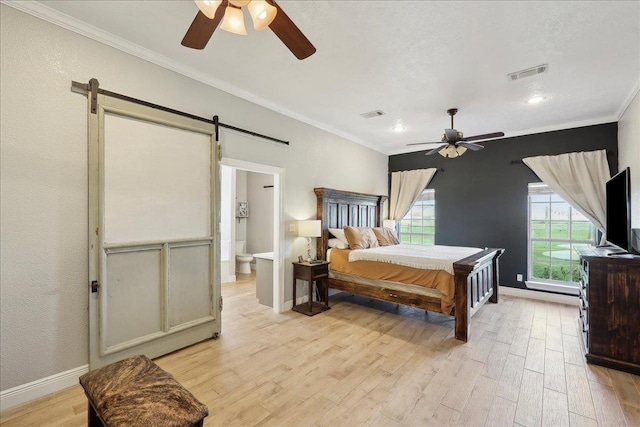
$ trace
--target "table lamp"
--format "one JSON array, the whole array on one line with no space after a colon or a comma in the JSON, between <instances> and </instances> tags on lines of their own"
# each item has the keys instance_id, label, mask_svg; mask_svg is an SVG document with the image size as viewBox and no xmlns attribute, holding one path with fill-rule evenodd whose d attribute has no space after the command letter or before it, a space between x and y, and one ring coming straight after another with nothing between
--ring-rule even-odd
<instances>
[{"instance_id":1,"label":"table lamp","mask_svg":"<svg viewBox=\"0 0 640 427\"><path fill-rule=\"evenodd\" d=\"M307 238L307 242L308 254L307 261L310 262L312 261L311 254L311 237L321 237L321 220L304 220L298 222L298 236Z\"/></svg>"}]
</instances>

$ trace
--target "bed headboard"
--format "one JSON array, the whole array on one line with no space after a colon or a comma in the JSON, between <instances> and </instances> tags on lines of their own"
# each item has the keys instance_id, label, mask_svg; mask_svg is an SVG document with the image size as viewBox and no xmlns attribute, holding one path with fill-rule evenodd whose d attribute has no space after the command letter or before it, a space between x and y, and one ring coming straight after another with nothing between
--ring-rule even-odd
<instances>
[{"instance_id":1,"label":"bed headboard","mask_svg":"<svg viewBox=\"0 0 640 427\"><path fill-rule=\"evenodd\" d=\"M326 254L329 236L328 228L343 228L344 226L365 227L378 227L382 226L383 214L383 205L388 196L382 195L375 195L351 192L325 188L314 188L317 199L317 219L321 220L322 234L321 238L317 240L317 253L321 255L322 259L326 259Z\"/></svg>"}]
</instances>

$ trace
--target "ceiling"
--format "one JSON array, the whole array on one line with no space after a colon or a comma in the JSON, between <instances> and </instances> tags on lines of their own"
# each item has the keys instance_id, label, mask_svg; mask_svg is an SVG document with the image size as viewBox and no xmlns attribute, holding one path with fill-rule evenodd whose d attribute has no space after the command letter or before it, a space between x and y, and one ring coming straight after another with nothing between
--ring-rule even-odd
<instances>
[{"instance_id":1,"label":"ceiling","mask_svg":"<svg viewBox=\"0 0 640 427\"><path fill-rule=\"evenodd\" d=\"M179 44L198 10L193 1L78 1L6 2L12 6L40 16L241 97L387 154L422 150L428 147L406 147L407 143L439 141L444 128L449 127L448 108L458 107L454 126L468 136L502 130L507 137L550 130L616 121L637 90L640 79L640 2L553 2L525 2L337 1L282 1L278 3L317 48L317 53L302 61L297 60L270 30L254 31L246 12L248 36L236 35L217 29L204 51L187 49ZM546 73L511 82L506 74L545 63L549 65ZM380 109L386 115L365 120L359 114ZM543 95L545 101L531 106L527 101L532 95ZM398 122L407 128L401 133L391 130Z\"/></svg>"}]
</instances>

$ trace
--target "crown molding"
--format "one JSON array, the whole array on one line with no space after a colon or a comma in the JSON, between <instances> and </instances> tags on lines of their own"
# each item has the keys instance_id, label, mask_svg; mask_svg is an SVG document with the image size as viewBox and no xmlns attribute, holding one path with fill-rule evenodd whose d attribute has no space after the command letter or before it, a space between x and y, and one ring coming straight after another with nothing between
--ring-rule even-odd
<instances>
[{"instance_id":1,"label":"crown molding","mask_svg":"<svg viewBox=\"0 0 640 427\"><path fill-rule=\"evenodd\" d=\"M619 121L624 114L631 103L640 90L640 73L636 78L621 106L616 114L617 118L615 121Z\"/></svg>"},{"instance_id":2,"label":"crown molding","mask_svg":"<svg viewBox=\"0 0 640 427\"><path fill-rule=\"evenodd\" d=\"M0 0L1 3L23 12L101 43L197 81L294 119L381 153L386 154L385 152L362 139L350 134L264 99L244 90L192 68L115 35L65 14L36 1Z\"/></svg>"}]
</instances>

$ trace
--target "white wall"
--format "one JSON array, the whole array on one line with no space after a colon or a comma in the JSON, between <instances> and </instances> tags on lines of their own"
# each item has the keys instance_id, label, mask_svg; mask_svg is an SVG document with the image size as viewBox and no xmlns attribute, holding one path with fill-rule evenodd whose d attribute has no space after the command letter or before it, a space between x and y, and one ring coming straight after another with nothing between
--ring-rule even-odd
<instances>
[{"instance_id":1,"label":"white wall","mask_svg":"<svg viewBox=\"0 0 640 427\"><path fill-rule=\"evenodd\" d=\"M0 389L4 390L87 364L88 360L88 256L87 99L70 91L71 80L86 82L94 76L103 88L204 117L218 114L223 122L291 141L287 146L229 132L222 132L223 153L225 157L284 168L284 219L286 223L300 219L315 218L316 204L313 188L319 186L380 194L387 193L387 156L233 96L1 4L0 9L0 61L2 65L0 84L0 190L1 194L0 303ZM285 258L285 294L291 299L291 261L294 253L302 253L305 242L286 232L283 250Z\"/></svg>"},{"instance_id":2,"label":"white wall","mask_svg":"<svg viewBox=\"0 0 640 427\"><path fill-rule=\"evenodd\" d=\"M274 188L264 188L264 186L272 186L274 182L273 175L260 173L248 172L247 177L247 199L249 202L249 208L250 216L246 219L247 227L247 253L261 253L273 251L273 224L274 192Z\"/></svg>"},{"instance_id":3,"label":"white wall","mask_svg":"<svg viewBox=\"0 0 640 427\"><path fill-rule=\"evenodd\" d=\"M619 171L626 167L630 167L631 173L632 205L632 228L640 228L640 92L638 92L618 122L618 157Z\"/></svg>"}]
</instances>

